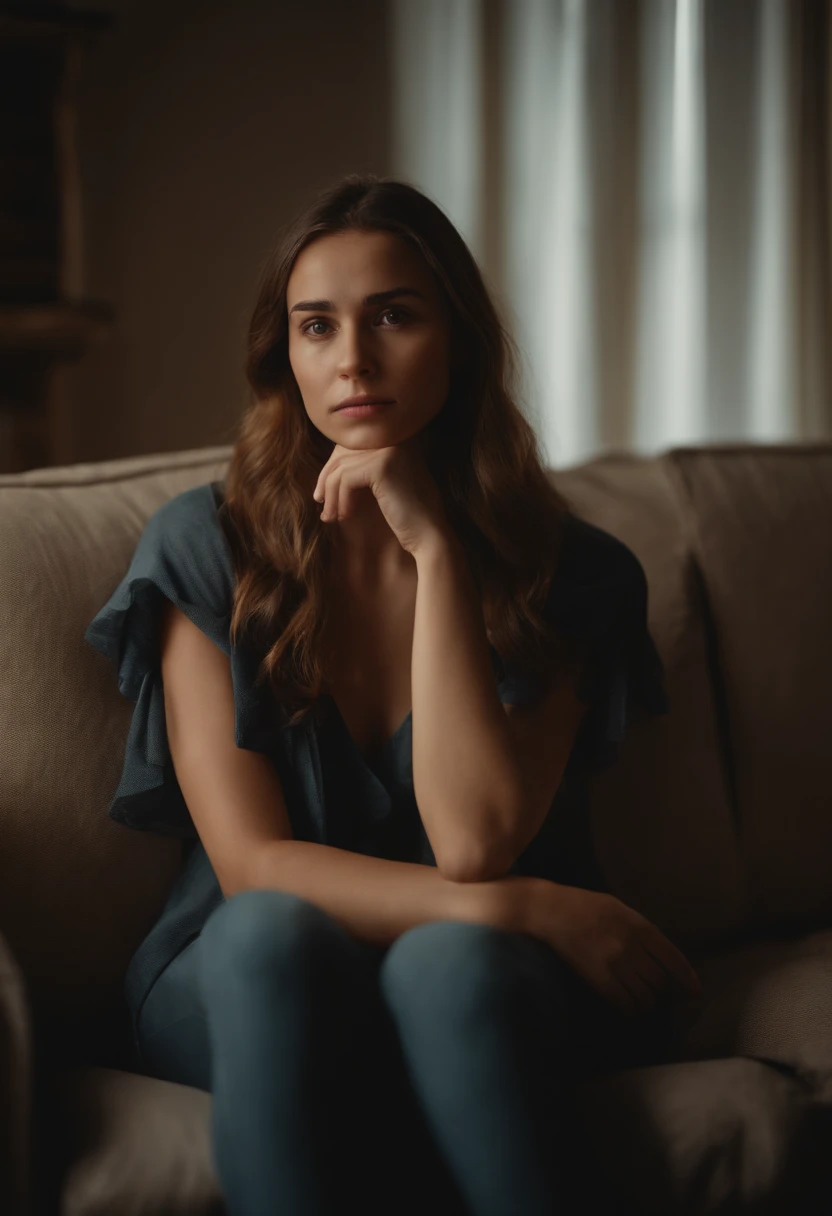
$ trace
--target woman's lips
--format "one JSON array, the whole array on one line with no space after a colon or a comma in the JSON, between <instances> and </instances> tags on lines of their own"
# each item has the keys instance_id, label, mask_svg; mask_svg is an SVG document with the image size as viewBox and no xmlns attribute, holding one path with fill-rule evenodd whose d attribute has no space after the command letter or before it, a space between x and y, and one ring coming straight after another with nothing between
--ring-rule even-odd
<instances>
[{"instance_id":1,"label":"woman's lips","mask_svg":"<svg viewBox=\"0 0 832 1216\"><path fill-rule=\"evenodd\" d=\"M362 405L355 405L343 407L336 411L344 415L359 417L371 416L388 408L394 402L379 402Z\"/></svg>"}]
</instances>

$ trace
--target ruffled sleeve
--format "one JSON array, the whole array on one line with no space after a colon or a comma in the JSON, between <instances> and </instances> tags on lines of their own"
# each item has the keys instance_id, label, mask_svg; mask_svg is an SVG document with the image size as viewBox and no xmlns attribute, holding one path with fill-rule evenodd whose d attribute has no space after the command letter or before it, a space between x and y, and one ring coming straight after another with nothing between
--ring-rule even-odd
<instances>
[{"instance_id":1,"label":"ruffled sleeve","mask_svg":"<svg viewBox=\"0 0 832 1216\"><path fill-rule=\"evenodd\" d=\"M177 782L168 746L160 662L160 622L164 600L171 601L230 658L235 702L235 741L238 747L268 752L269 746L263 691L254 687L257 665L250 651L230 645L229 632L234 580L230 550L217 515L218 482L192 488L168 501L147 520L126 574L85 631L85 641L116 664L118 691L135 705L126 743L122 774L108 812L113 819L129 827L168 836L192 838L198 835Z\"/></svg>"},{"instance_id":2,"label":"ruffled sleeve","mask_svg":"<svg viewBox=\"0 0 832 1216\"><path fill-rule=\"evenodd\" d=\"M606 769L617 759L619 745L624 741L629 726L640 710L659 716L671 711L664 683L664 667L647 622L648 588L643 566L633 552L619 539L571 513L565 519L564 541L556 570L542 612L581 662L578 696L591 706L581 726L570 760L570 769L586 773ZM543 690L535 673L522 672L506 664L499 685L500 701L519 705L535 699Z\"/></svg>"}]
</instances>

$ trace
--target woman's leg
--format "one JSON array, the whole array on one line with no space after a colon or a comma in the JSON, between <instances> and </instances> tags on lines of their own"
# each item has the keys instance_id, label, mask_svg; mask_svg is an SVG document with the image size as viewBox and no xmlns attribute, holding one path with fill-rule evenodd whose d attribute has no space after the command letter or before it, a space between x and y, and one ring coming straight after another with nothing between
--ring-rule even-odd
<instances>
[{"instance_id":1,"label":"woman's leg","mask_svg":"<svg viewBox=\"0 0 832 1216\"><path fill-rule=\"evenodd\" d=\"M395 1212L420 1216L428 1207L465 1216L466 1209L429 1133L407 1079L396 1032L378 988L378 968L385 950L356 940L317 906L285 892L247 891L224 902L211 914L201 933L160 975L140 1012L137 1031L145 1067L151 1074L209 1089L214 1095L212 1118L215 1163L230 1216L319 1216L358 1208L372 1216Z\"/></svg>"},{"instance_id":2,"label":"woman's leg","mask_svg":"<svg viewBox=\"0 0 832 1216\"><path fill-rule=\"evenodd\" d=\"M628 1018L595 996L546 944L532 937L476 923L440 921L415 926L390 946L380 968L380 988L396 1024L410 1079L435 1140L473 1216L550 1216L594 1210L610 1211L615 1196L605 1179L592 1165L592 1153L574 1106L574 1080L590 1071L592 1043L587 1043L585 1015L591 1013L590 1027L601 1035L607 1027L618 1035L615 1043L598 1043L599 1056L608 1066L637 1062L635 1049L626 1060Z\"/></svg>"},{"instance_id":3,"label":"woman's leg","mask_svg":"<svg viewBox=\"0 0 832 1216\"><path fill-rule=\"evenodd\" d=\"M211 1091L210 1046L198 967L198 937L187 945L167 966L152 986L139 1011L136 1023L140 1067L147 1075Z\"/></svg>"}]
</instances>

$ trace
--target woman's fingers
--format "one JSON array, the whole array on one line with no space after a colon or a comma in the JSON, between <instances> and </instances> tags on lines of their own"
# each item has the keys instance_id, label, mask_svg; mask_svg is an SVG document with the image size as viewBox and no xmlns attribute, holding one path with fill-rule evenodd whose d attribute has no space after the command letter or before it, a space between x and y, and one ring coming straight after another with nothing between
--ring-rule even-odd
<instances>
[{"instance_id":1,"label":"woman's fingers","mask_svg":"<svg viewBox=\"0 0 832 1216\"><path fill-rule=\"evenodd\" d=\"M701 995L701 984L695 971L684 955L656 928L642 944L643 948L658 961L680 988L696 998Z\"/></svg>"},{"instance_id":2,"label":"woman's fingers","mask_svg":"<svg viewBox=\"0 0 832 1216\"><path fill-rule=\"evenodd\" d=\"M657 996L665 994L670 986L672 979L658 961L645 948L641 947L633 954L633 967L639 975L649 986Z\"/></svg>"},{"instance_id":3,"label":"woman's fingers","mask_svg":"<svg viewBox=\"0 0 832 1216\"><path fill-rule=\"evenodd\" d=\"M647 1012L655 1008L656 998L656 993L649 983L640 974L632 962L623 958L610 961L609 968L621 987L631 999L632 1007L628 1007L627 1012Z\"/></svg>"},{"instance_id":4,"label":"woman's fingers","mask_svg":"<svg viewBox=\"0 0 832 1216\"><path fill-rule=\"evenodd\" d=\"M593 986L598 995L625 1015L634 1016L639 1011L637 1002L632 995L614 974L610 968Z\"/></svg>"}]
</instances>

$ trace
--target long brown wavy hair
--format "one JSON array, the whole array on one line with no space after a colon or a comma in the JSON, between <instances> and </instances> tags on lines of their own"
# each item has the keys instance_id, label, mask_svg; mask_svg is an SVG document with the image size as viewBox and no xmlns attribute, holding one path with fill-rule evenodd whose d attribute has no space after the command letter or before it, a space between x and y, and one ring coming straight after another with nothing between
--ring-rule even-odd
<instances>
[{"instance_id":1,"label":"long brown wavy hair","mask_svg":"<svg viewBox=\"0 0 832 1216\"><path fill-rule=\"evenodd\" d=\"M488 639L500 658L549 678L569 661L565 647L539 612L557 565L567 502L550 481L535 434L514 400L519 364L516 344L503 326L473 256L453 225L436 204L411 185L370 174L350 174L322 192L288 229L264 268L250 325L245 370L255 400L242 414L225 481L220 517L231 548L236 576L230 631L231 643L252 645L259 657L256 681L272 685L278 725L297 725L317 707L323 687L321 631L326 611L325 579L330 553L330 530L321 520L311 492L335 445L310 422L288 358L287 284L298 254L322 235L351 231L392 233L416 247L435 274L450 306L452 321L450 387L444 406L425 428L427 462L442 495L448 521L464 547L481 601Z\"/></svg>"}]
</instances>

